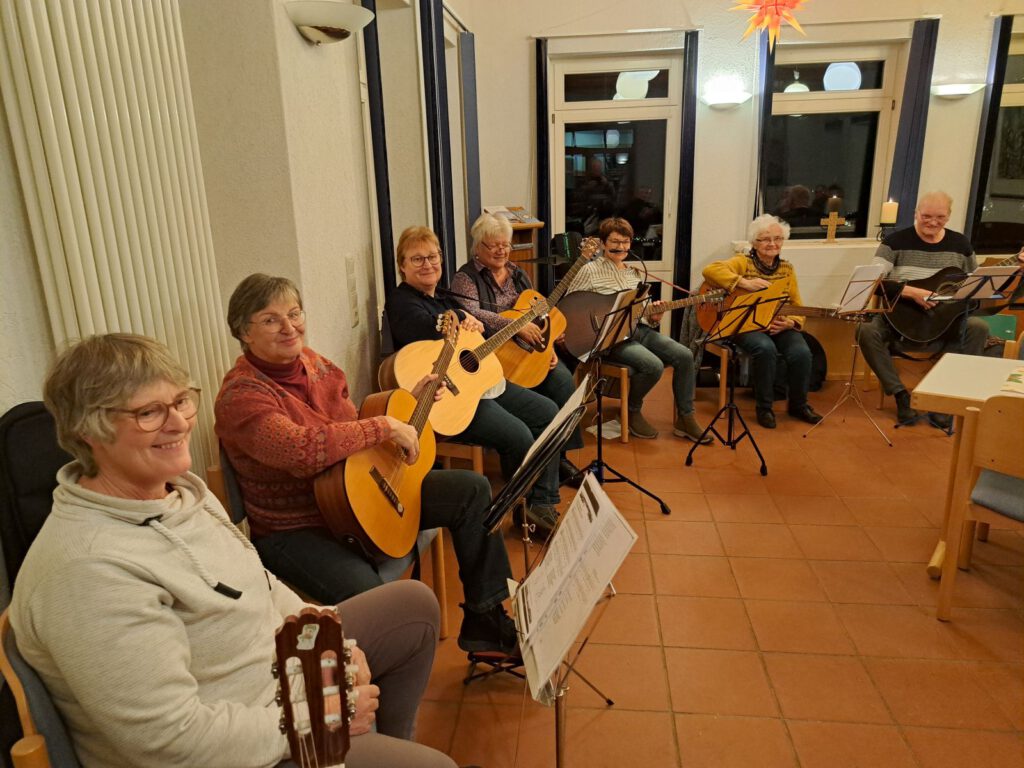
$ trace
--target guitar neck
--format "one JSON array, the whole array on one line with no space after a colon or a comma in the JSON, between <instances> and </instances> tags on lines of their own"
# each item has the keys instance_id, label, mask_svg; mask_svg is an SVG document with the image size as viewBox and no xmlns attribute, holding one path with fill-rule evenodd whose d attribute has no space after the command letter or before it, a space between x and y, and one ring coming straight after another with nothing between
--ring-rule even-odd
<instances>
[{"instance_id":1,"label":"guitar neck","mask_svg":"<svg viewBox=\"0 0 1024 768\"><path fill-rule=\"evenodd\" d=\"M659 314L690 306L699 305L709 302L716 302L720 300L719 295L705 294L699 294L687 298L666 302L657 307L652 306L647 308L643 313L643 317L646 318L655 314Z\"/></svg>"},{"instance_id":2,"label":"guitar neck","mask_svg":"<svg viewBox=\"0 0 1024 768\"><path fill-rule=\"evenodd\" d=\"M779 312L779 316L792 315L800 315L810 317L833 317L838 314L838 310L832 308L820 307L801 306L790 304L785 304Z\"/></svg>"},{"instance_id":3,"label":"guitar neck","mask_svg":"<svg viewBox=\"0 0 1024 768\"><path fill-rule=\"evenodd\" d=\"M434 363L431 373L437 377L424 386L416 402L416 406L410 419L409 424L415 428L417 435L421 435L426 424L438 390L443 384L455 352L456 346L457 332L445 337L441 353ZM457 317L452 317L453 322L457 321Z\"/></svg>"}]
</instances>

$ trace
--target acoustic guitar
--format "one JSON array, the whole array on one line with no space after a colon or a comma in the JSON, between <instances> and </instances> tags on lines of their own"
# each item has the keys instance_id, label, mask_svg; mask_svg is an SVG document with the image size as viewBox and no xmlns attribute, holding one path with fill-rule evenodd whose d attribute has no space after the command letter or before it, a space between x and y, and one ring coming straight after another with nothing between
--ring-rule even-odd
<instances>
[{"instance_id":1,"label":"acoustic guitar","mask_svg":"<svg viewBox=\"0 0 1024 768\"><path fill-rule=\"evenodd\" d=\"M314 483L314 491L318 506L330 530L340 540L357 539L372 557L402 558L411 551L419 531L422 481L433 465L436 454L435 437L428 421L437 391L443 381L455 355L459 333L459 321L455 312L449 311L440 317L439 326L444 334L433 366L428 370L438 377L426 385L417 398L400 389L372 394L365 399L360 411L360 419L383 415L389 415L414 427L419 437L419 456L413 465L406 464L406 452L390 440L352 455L318 475ZM418 383L420 376L409 388Z\"/></svg>"},{"instance_id":2,"label":"acoustic guitar","mask_svg":"<svg viewBox=\"0 0 1024 768\"><path fill-rule=\"evenodd\" d=\"M559 305L570 322L565 334L565 348L578 360L593 350L604 319L613 308L619 293L603 294L587 291L580 291L567 295ZM651 304L643 308L639 304L633 311L633 322L659 314L690 306L714 305L721 303L725 296L724 290L695 295L688 298L665 302L658 305Z\"/></svg>"},{"instance_id":3,"label":"acoustic guitar","mask_svg":"<svg viewBox=\"0 0 1024 768\"><path fill-rule=\"evenodd\" d=\"M698 323L704 333L710 333L718 323L722 313L730 309L738 309L745 306L754 305L754 309L738 328L728 328L728 336L753 331L763 331L773 316L795 315L809 317L824 317L859 322L865 319L862 313L840 313L837 308L796 305L785 302L789 295L782 289L784 284L779 281L760 291L747 291L736 288L715 305L700 305L697 310ZM704 282L697 295L713 295L723 293L722 289L709 282ZM776 298L784 302L776 314L775 310ZM764 311L760 311L763 302ZM739 313L737 320L741 318Z\"/></svg>"},{"instance_id":4,"label":"acoustic guitar","mask_svg":"<svg viewBox=\"0 0 1024 768\"><path fill-rule=\"evenodd\" d=\"M909 299L900 299L886 316L893 329L904 338L920 344L930 343L945 335L952 325L964 316L971 309L961 300L941 302L928 309ZM951 295L959 285L968 275L957 267L946 267L929 277L907 282L906 285L925 289L936 295ZM991 266L1009 266L1017 262L1017 255L1007 259ZM993 302L996 312L1009 302ZM1003 291L1012 292L1011 286L1004 286ZM1010 278L1010 283L1020 278Z\"/></svg>"},{"instance_id":5,"label":"acoustic guitar","mask_svg":"<svg viewBox=\"0 0 1024 768\"><path fill-rule=\"evenodd\" d=\"M279 681L278 698L283 711L281 726L289 741L292 761L302 768L344 768L344 761L350 745L349 724L355 713L355 699L353 692L357 667L352 664L352 649L354 641L344 639L339 615L332 609L305 608L297 615L287 617L275 636L276 658L271 671Z\"/></svg>"},{"instance_id":6,"label":"acoustic guitar","mask_svg":"<svg viewBox=\"0 0 1024 768\"><path fill-rule=\"evenodd\" d=\"M538 325L542 333L542 341L534 346L516 335L495 351L506 379L526 388L532 388L540 384L548 375L555 341L565 332L567 324L566 317L556 306L578 273L597 251L601 244L598 238L586 238L581 243L579 256L546 299L535 290L522 291L512 309L500 313L502 317L515 321L524 318Z\"/></svg>"}]
</instances>

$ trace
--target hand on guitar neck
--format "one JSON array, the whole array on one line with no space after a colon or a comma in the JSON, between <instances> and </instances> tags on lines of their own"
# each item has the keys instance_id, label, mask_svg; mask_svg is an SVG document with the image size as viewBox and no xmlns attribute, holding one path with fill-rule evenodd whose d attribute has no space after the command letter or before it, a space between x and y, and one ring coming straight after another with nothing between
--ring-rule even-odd
<instances>
[{"instance_id":1,"label":"hand on guitar neck","mask_svg":"<svg viewBox=\"0 0 1024 768\"><path fill-rule=\"evenodd\" d=\"M930 309L936 306L936 302L926 300L933 294L933 290L907 285L902 288L901 297L913 301L922 308L926 310Z\"/></svg>"},{"instance_id":2,"label":"hand on guitar neck","mask_svg":"<svg viewBox=\"0 0 1024 768\"><path fill-rule=\"evenodd\" d=\"M355 713L349 724L350 736L357 736L370 731L376 719L376 713L379 708L380 689L377 685L371 684L371 676L368 663L365 654L359 646L355 645L351 648L352 656L352 662L357 668L355 674L355 684L353 690L355 702Z\"/></svg>"},{"instance_id":3,"label":"hand on guitar neck","mask_svg":"<svg viewBox=\"0 0 1024 768\"><path fill-rule=\"evenodd\" d=\"M398 445L405 455L405 462L409 465L415 464L418 458L420 449L419 435L415 427L392 416L386 414L384 417L390 427L390 435L389 439ZM424 388L438 378L436 374L429 374L421 379L414 388L411 394L418 399ZM434 402L439 401L447 390L443 380L439 385L434 395Z\"/></svg>"}]
</instances>

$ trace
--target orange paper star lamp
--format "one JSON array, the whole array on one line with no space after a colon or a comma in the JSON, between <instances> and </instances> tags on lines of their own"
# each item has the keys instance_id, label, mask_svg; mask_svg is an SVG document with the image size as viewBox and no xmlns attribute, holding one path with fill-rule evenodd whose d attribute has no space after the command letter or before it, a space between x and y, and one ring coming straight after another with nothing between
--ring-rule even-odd
<instances>
[{"instance_id":1,"label":"orange paper star lamp","mask_svg":"<svg viewBox=\"0 0 1024 768\"><path fill-rule=\"evenodd\" d=\"M753 13L749 24L743 36L743 40L756 30L767 30L770 50L773 50L775 42L781 37L781 22L785 21L800 33L805 34L793 14L808 0L750 0L734 6L731 10L745 10Z\"/></svg>"}]
</instances>

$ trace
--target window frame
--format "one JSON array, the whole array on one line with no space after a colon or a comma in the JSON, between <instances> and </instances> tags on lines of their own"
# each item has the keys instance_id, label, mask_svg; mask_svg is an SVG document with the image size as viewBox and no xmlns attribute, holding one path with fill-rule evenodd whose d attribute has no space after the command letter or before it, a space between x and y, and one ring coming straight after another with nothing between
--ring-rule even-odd
<instances>
[{"instance_id":1,"label":"window frame","mask_svg":"<svg viewBox=\"0 0 1024 768\"><path fill-rule=\"evenodd\" d=\"M591 56L578 56L555 59L551 62L554 90L553 111L605 109L616 109L626 106L678 107L680 103L680 81L683 75L683 63L681 51L669 51L663 54L610 54ZM565 100L565 75L601 72L647 71L668 69L667 97L637 99L572 101Z\"/></svg>"},{"instance_id":2,"label":"window frame","mask_svg":"<svg viewBox=\"0 0 1024 768\"><path fill-rule=\"evenodd\" d=\"M772 93L772 117L807 114L837 114L855 112L878 112L879 117L872 167L866 230L863 236L837 236L837 243L874 241L881 229L877 221L889 186L893 163L893 150L896 142L910 43L902 40L874 44L780 44L776 50L776 65L790 66L804 64L852 61L884 61L882 88L851 91L813 91L798 93ZM794 241L813 241L815 237L795 237Z\"/></svg>"}]
</instances>

